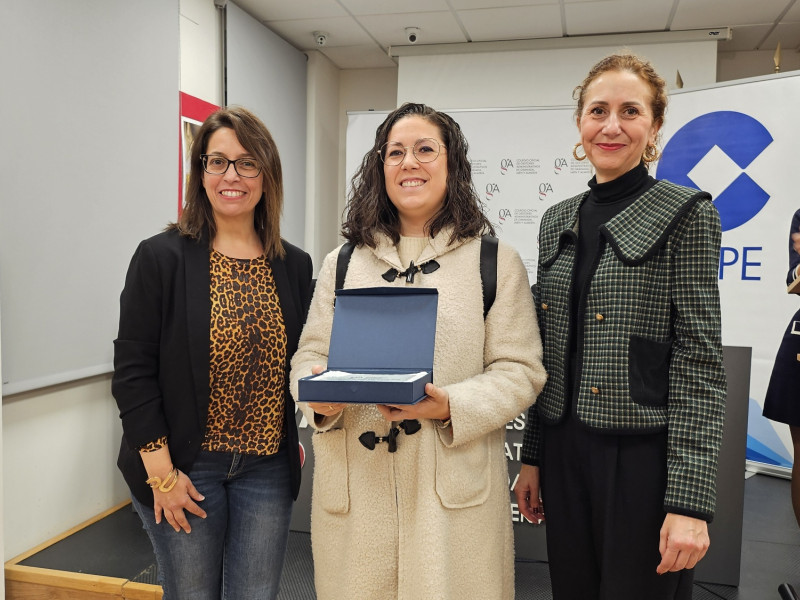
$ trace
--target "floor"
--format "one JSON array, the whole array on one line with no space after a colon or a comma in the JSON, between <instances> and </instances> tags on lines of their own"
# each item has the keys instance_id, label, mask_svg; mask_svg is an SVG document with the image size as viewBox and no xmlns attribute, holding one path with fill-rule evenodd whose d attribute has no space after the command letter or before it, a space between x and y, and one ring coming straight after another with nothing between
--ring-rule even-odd
<instances>
[{"instance_id":1,"label":"floor","mask_svg":"<svg viewBox=\"0 0 800 600\"><path fill-rule=\"evenodd\" d=\"M738 587L695 582L693 600L780 600L778 585L789 582L800 593L800 531L791 512L789 480L759 474L750 477L745 481L744 516L740 583ZM156 583L156 571L150 547L137 516L128 508L124 508L23 561L21 565L75 572L127 578L144 583ZM315 600L309 534L293 531L290 537L286 563L278 600ZM546 563L518 561L516 565L516 600L550 600L551 594Z\"/></svg>"}]
</instances>

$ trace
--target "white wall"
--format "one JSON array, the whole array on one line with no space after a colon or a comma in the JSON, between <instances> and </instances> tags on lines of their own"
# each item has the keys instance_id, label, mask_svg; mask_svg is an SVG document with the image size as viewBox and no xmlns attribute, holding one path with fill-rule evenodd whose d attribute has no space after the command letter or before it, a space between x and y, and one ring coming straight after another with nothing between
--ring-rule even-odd
<instances>
[{"instance_id":1,"label":"white wall","mask_svg":"<svg viewBox=\"0 0 800 600\"><path fill-rule=\"evenodd\" d=\"M180 91L219 106L223 103L222 90L222 60L221 11L215 7L213 0L180 0L180 48L181 58Z\"/></svg>"},{"instance_id":2,"label":"white wall","mask_svg":"<svg viewBox=\"0 0 800 600\"><path fill-rule=\"evenodd\" d=\"M73 384L66 384L19 394L3 399L3 419L4 553L7 560L67 530L128 498L128 490L115 465L121 433L117 409L109 393L110 376L99 376Z\"/></svg>"},{"instance_id":3,"label":"white wall","mask_svg":"<svg viewBox=\"0 0 800 600\"><path fill-rule=\"evenodd\" d=\"M424 56L400 57L398 81L398 105L406 101L423 102L439 109L458 108L492 108L573 105L572 91L584 78L590 67L603 57L621 48L599 46L594 48L553 49ZM716 79L716 44L712 42L686 42L629 46L630 50L651 61L670 88L674 87L678 70L687 88L714 83Z\"/></svg>"},{"instance_id":4,"label":"white wall","mask_svg":"<svg viewBox=\"0 0 800 600\"><path fill-rule=\"evenodd\" d=\"M306 197L305 250L311 255L316 274L327 251L337 245L337 230L333 225L339 221L337 189L328 182L336 182L339 169L338 154L340 136L338 92L340 84L340 70L323 54L317 51L307 52L308 59L307 74L307 134L306 142L307 156L306 165L314 165L314 168L306 168Z\"/></svg>"}]
</instances>

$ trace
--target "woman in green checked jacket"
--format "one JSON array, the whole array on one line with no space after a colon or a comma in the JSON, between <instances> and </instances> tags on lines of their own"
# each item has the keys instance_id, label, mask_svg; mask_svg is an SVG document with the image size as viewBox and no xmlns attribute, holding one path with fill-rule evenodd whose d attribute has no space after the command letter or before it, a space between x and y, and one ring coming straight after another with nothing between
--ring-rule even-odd
<instances>
[{"instance_id":1,"label":"woman in green checked jacket","mask_svg":"<svg viewBox=\"0 0 800 600\"><path fill-rule=\"evenodd\" d=\"M718 214L707 193L651 178L646 167L659 156L656 144L666 108L666 86L650 64L630 54L609 56L596 64L575 91L580 139L574 150L576 160L588 159L596 171L587 192L553 206L542 216L536 298L548 380L529 416L523 448L523 465L515 491L522 514L535 523L547 519L547 545L554 600L581 599L647 600L691 599L693 568L709 548L707 524L714 516L717 458L721 441L726 383L723 369L717 277L721 231Z\"/></svg>"}]
</instances>

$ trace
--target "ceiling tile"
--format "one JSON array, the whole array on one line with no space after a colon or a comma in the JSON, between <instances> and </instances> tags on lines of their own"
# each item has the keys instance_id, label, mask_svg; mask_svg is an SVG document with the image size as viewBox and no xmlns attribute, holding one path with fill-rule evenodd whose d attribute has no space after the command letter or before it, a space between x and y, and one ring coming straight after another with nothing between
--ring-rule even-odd
<instances>
[{"instance_id":1,"label":"ceiling tile","mask_svg":"<svg viewBox=\"0 0 800 600\"><path fill-rule=\"evenodd\" d=\"M753 25L749 26L737 26L732 29L732 39L718 42L718 52L735 52L752 50L765 37L772 27L772 25Z\"/></svg>"},{"instance_id":2,"label":"ceiling tile","mask_svg":"<svg viewBox=\"0 0 800 600\"><path fill-rule=\"evenodd\" d=\"M558 0L502 0L499 2L493 2L490 0L450 0L449 4L456 10L487 9L496 8L501 8L497 5L502 5L502 8L511 7L554 5L558 6Z\"/></svg>"},{"instance_id":3,"label":"ceiling tile","mask_svg":"<svg viewBox=\"0 0 800 600\"><path fill-rule=\"evenodd\" d=\"M734 40L719 42L719 52L735 52L755 50L759 45L773 48L779 39L784 49L797 49L800 45L800 0L406 0L402 3L371 0L231 0L300 50L321 49L339 68L366 68L390 66L394 64L386 55L385 47L409 45L403 28L411 26L420 27L419 45L519 39L649 31L698 29L731 27ZM329 32L328 44L321 48L316 45L312 33L319 30ZM779 25L770 35L774 25L787 6L791 6ZM566 31L562 31L562 12L566 21Z\"/></svg>"},{"instance_id":4,"label":"ceiling tile","mask_svg":"<svg viewBox=\"0 0 800 600\"><path fill-rule=\"evenodd\" d=\"M469 41L466 37L453 14L449 12L424 12L419 13L376 15L357 17L361 23L382 46L396 46L409 45L405 31L406 27L419 27L418 44L460 43Z\"/></svg>"},{"instance_id":5,"label":"ceiling tile","mask_svg":"<svg viewBox=\"0 0 800 600\"><path fill-rule=\"evenodd\" d=\"M262 22L269 21L314 18L323 18L347 16L347 13L336 0L235 0L235 4Z\"/></svg>"},{"instance_id":6,"label":"ceiling tile","mask_svg":"<svg viewBox=\"0 0 800 600\"><path fill-rule=\"evenodd\" d=\"M296 47L302 49L318 49L313 35L313 31L325 31L328 35L326 47L350 46L355 45L367 45L374 42L369 36L352 18L345 17L322 19L324 18L311 19L269 21L265 23L267 27Z\"/></svg>"},{"instance_id":7,"label":"ceiling tile","mask_svg":"<svg viewBox=\"0 0 800 600\"><path fill-rule=\"evenodd\" d=\"M561 13L559 5L547 5L469 10L458 10L458 16L466 29L471 41L475 42L552 37L562 37Z\"/></svg>"},{"instance_id":8,"label":"ceiling tile","mask_svg":"<svg viewBox=\"0 0 800 600\"><path fill-rule=\"evenodd\" d=\"M796 22L800 21L800 3L795 2L785 16L783 20L785 22Z\"/></svg>"},{"instance_id":9,"label":"ceiling tile","mask_svg":"<svg viewBox=\"0 0 800 600\"><path fill-rule=\"evenodd\" d=\"M778 25L766 39L762 44L759 49L764 50L774 50L780 40L782 51L794 51L800 49L800 23L795 22L793 23L783 23Z\"/></svg>"},{"instance_id":10,"label":"ceiling tile","mask_svg":"<svg viewBox=\"0 0 800 600\"><path fill-rule=\"evenodd\" d=\"M630 32L653 31L662 31L667 28L669 16L671 9L671 3L663 0L605 0L592 2L565 2L565 8L567 35L585 35Z\"/></svg>"},{"instance_id":11,"label":"ceiling tile","mask_svg":"<svg viewBox=\"0 0 800 600\"><path fill-rule=\"evenodd\" d=\"M672 30L681 30L711 28L727 26L732 27L747 25L773 24L787 6L788 0L750 0L734 2L730 0L680 0L672 24Z\"/></svg>"},{"instance_id":12,"label":"ceiling tile","mask_svg":"<svg viewBox=\"0 0 800 600\"><path fill-rule=\"evenodd\" d=\"M373 0L340 0L341 4L345 6L347 10L355 16L372 15L385 15L403 13L429 12L446 11L450 10L446 0L407 0L388 2L381 2Z\"/></svg>"}]
</instances>

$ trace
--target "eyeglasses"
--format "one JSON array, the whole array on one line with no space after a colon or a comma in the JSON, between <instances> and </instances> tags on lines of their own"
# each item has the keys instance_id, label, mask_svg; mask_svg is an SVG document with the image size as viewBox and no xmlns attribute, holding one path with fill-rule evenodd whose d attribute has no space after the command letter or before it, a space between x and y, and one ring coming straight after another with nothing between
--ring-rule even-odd
<instances>
[{"instance_id":1,"label":"eyeglasses","mask_svg":"<svg viewBox=\"0 0 800 600\"><path fill-rule=\"evenodd\" d=\"M434 161L445 147L444 145L431 138L419 139L412 147L405 147L398 142L388 142L383 145L378 153L383 163L388 166L395 166L399 165L404 161L408 149L412 149L413 154L417 161L421 163L428 163Z\"/></svg>"},{"instance_id":2,"label":"eyeglasses","mask_svg":"<svg viewBox=\"0 0 800 600\"><path fill-rule=\"evenodd\" d=\"M242 158L232 161L220 155L201 154L201 158L203 167L206 172L210 174L219 175L226 173L230 165L233 164L235 172L242 177L249 178L257 177L261 171L261 166L254 159L248 158Z\"/></svg>"}]
</instances>

